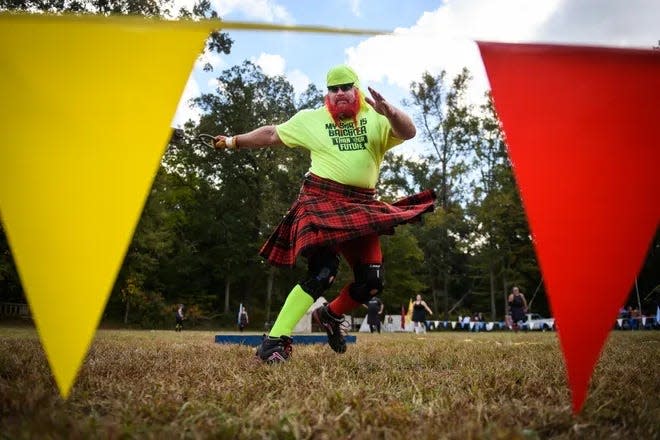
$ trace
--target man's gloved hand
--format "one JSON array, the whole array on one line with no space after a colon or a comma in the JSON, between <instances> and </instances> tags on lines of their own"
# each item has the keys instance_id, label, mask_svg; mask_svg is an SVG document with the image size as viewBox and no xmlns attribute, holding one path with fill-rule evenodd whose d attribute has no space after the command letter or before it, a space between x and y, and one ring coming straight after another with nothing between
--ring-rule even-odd
<instances>
[{"instance_id":1,"label":"man's gloved hand","mask_svg":"<svg viewBox=\"0 0 660 440\"><path fill-rule=\"evenodd\" d=\"M217 149L224 149L222 148L233 149L238 148L237 145L235 136L229 136L219 135L214 138L214 147Z\"/></svg>"}]
</instances>

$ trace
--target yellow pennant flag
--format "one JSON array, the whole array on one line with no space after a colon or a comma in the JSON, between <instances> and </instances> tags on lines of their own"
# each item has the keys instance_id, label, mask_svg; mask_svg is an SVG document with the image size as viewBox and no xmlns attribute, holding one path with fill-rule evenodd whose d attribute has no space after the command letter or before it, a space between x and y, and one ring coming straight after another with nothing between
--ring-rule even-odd
<instances>
[{"instance_id":1,"label":"yellow pennant flag","mask_svg":"<svg viewBox=\"0 0 660 440\"><path fill-rule=\"evenodd\" d=\"M170 124L187 79L209 33L215 27L210 23L151 21L134 17L62 17L31 15L0 15L0 205L0 214L38 331L61 395L66 398L89 347L139 217L171 131Z\"/></svg>"},{"instance_id":2,"label":"yellow pennant flag","mask_svg":"<svg viewBox=\"0 0 660 440\"><path fill-rule=\"evenodd\" d=\"M408 309L406 315L406 322L410 323L412 320L413 311L414 303L412 299L410 299Z\"/></svg>"}]
</instances>

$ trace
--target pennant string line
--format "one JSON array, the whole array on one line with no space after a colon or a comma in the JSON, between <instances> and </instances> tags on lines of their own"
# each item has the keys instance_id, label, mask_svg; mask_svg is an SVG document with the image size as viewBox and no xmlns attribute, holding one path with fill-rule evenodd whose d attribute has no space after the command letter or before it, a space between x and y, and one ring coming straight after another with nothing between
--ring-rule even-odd
<instances>
[{"instance_id":1,"label":"pennant string line","mask_svg":"<svg viewBox=\"0 0 660 440\"><path fill-rule=\"evenodd\" d=\"M313 25L292 25L274 24L254 22L221 21L220 28L224 30L245 30L274 31L286 31L310 33L342 34L347 35L369 35L373 36L378 35L392 34L392 31L386 30L379 30L359 29L332 27Z\"/></svg>"},{"instance_id":2,"label":"pennant string line","mask_svg":"<svg viewBox=\"0 0 660 440\"><path fill-rule=\"evenodd\" d=\"M204 19L195 21L189 20L170 20L158 18L152 18L137 16L104 16L93 14L65 14L61 15L47 14L30 14L4 11L0 13L0 18L10 18L14 20L22 20L32 23L36 20L50 21L60 23L64 21L72 22L76 21L88 23L93 22L107 23L114 21L133 25L143 23L157 23L164 26L170 25L174 28L187 27L197 28L201 27L206 29L213 30L277 31L353 35L379 35L392 34L391 30L360 29L324 26L320 25L292 25L257 22L227 21L219 19Z\"/></svg>"}]
</instances>

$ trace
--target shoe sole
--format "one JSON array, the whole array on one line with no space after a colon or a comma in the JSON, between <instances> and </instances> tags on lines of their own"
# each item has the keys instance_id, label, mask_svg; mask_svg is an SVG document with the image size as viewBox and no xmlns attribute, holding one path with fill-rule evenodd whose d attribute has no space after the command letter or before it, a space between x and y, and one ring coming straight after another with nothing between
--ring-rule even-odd
<instances>
[{"instance_id":1,"label":"shoe sole","mask_svg":"<svg viewBox=\"0 0 660 440\"><path fill-rule=\"evenodd\" d=\"M270 354L266 359L262 357L260 352L261 346L255 354L255 359L260 362L269 364L280 363L288 361L289 357L285 357L278 352L274 352Z\"/></svg>"},{"instance_id":2,"label":"shoe sole","mask_svg":"<svg viewBox=\"0 0 660 440\"><path fill-rule=\"evenodd\" d=\"M312 315L317 324L325 330L328 337L328 343L332 350L337 353L341 354L345 353L347 349L345 341L339 345L333 344L332 339L334 336L334 332L320 320L319 313L320 312L314 311Z\"/></svg>"}]
</instances>

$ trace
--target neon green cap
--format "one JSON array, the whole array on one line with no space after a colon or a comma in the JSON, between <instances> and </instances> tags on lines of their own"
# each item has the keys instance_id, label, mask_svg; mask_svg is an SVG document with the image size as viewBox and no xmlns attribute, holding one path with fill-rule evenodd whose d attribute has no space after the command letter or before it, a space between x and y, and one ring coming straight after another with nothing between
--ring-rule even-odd
<instances>
[{"instance_id":1,"label":"neon green cap","mask_svg":"<svg viewBox=\"0 0 660 440\"><path fill-rule=\"evenodd\" d=\"M355 71L349 67L345 65L338 65L330 69L327 74L327 86L333 86L337 85L353 83L357 87L359 86L359 82L358 77Z\"/></svg>"}]
</instances>

